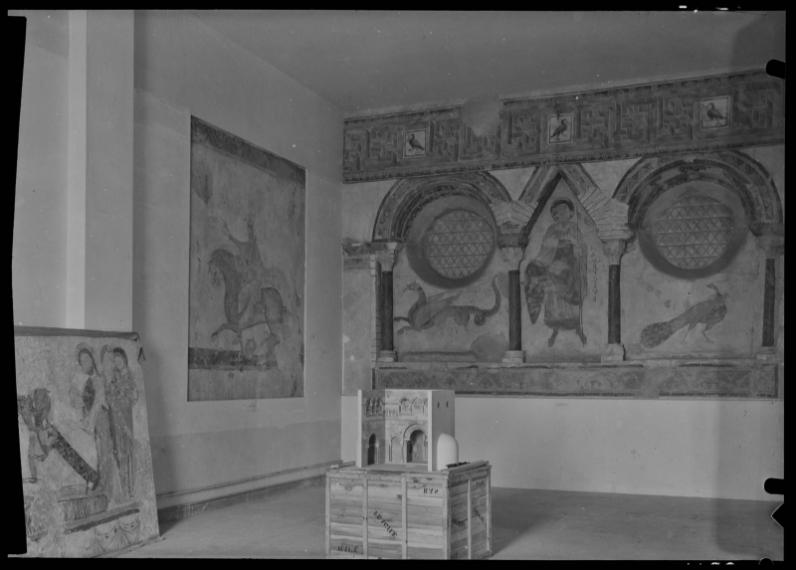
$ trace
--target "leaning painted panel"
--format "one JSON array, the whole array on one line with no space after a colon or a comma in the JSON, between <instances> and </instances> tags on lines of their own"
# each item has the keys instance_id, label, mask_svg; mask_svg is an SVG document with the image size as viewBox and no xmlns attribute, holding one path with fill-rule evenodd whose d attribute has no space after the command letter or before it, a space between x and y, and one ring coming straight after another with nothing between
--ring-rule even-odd
<instances>
[{"instance_id":1,"label":"leaning painted panel","mask_svg":"<svg viewBox=\"0 0 796 570\"><path fill-rule=\"evenodd\" d=\"M157 536L158 526L142 369L139 364L141 346L136 333L122 334L94 331L23 328L15 328L15 354L18 419L28 556L87 557L118 551Z\"/></svg>"},{"instance_id":2,"label":"leaning painted panel","mask_svg":"<svg viewBox=\"0 0 796 570\"><path fill-rule=\"evenodd\" d=\"M191 130L191 179L189 357L188 401L296 397L303 396L303 303L305 259L305 171L292 163L192 117Z\"/></svg>"}]
</instances>

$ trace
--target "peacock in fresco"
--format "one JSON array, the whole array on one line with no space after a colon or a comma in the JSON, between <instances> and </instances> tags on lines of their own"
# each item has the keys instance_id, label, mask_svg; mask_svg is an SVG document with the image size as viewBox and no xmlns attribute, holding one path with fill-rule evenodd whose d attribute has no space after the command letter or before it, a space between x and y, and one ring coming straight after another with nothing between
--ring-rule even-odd
<instances>
[{"instance_id":1,"label":"peacock in fresco","mask_svg":"<svg viewBox=\"0 0 796 570\"><path fill-rule=\"evenodd\" d=\"M706 287L713 289L715 293L713 297L695 304L679 315L670 320L651 324L642 329L640 343L646 348L652 348L661 344L678 331L687 326L689 331L693 330L698 324L703 324L702 334L708 341L713 342L706 332L723 320L727 312L726 293L721 293L715 285L710 284Z\"/></svg>"}]
</instances>

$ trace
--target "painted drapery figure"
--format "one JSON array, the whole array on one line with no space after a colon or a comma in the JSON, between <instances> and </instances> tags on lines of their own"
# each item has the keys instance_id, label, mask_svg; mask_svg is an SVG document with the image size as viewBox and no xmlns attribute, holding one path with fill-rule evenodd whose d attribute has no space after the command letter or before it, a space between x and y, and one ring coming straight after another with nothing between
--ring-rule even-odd
<instances>
[{"instance_id":1,"label":"painted drapery figure","mask_svg":"<svg viewBox=\"0 0 796 570\"><path fill-rule=\"evenodd\" d=\"M573 203L567 199L560 199L553 202L550 211L554 222L545 232L540 250L535 259L528 263L525 273L525 292L530 321L535 324L544 306L544 323L554 330L548 341L548 347L553 345L560 330L573 330L585 346L586 340L582 325L582 304L587 292L587 251L585 242L574 218L575 210Z\"/></svg>"},{"instance_id":2,"label":"painted drapery figure","mask_svg":"<svg viewBox=\"0 0 796 570\"><path fill-rule=\"evenodd\" d=\"M79 372L73 376L70 388L70 398L74 407L81 411L81 422L85 430L93 436L96 447L97 469L99 476L97 491L102 491L110 498L114 497L118 486L115 482L116 471L112 455L113 446L111 432L111 422L109 406L106 398L107 380L99 372L92 349L82 342L77 348L77 357L80 368Z\"/></svg>"},{"instance_id":3,"label":"painted drapery figure","mask_svg":"<svg viewBox=\"0 0 796 570\"><path fill-rule=\"evenodd\" d=\"M121 495L126 498L132 498L134 491L134 462L133 407L138 398L136 387L128 366L128 361L125 351L118 347L113 348L107 345L102 348L101 359L108 381L106 398L110 409L113 445L113 456L118 470Z\"/></svg>"}]
</instances>

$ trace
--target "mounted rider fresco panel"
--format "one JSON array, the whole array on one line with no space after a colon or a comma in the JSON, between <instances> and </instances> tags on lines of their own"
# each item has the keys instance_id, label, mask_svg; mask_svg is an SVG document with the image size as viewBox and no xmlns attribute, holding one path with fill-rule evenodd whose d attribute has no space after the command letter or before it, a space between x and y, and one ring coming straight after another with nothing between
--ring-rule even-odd
<instances>
[{"instance_id":1,"label":"mounted rider fresco panel","mask_svg":"<svg viewBox=\"0 0 796 570\"><path fill-rule=\"evenodd\" d=\"M197 119L192 117L191 178L189 352L188 401L296 397L303 396L303 306L305 243L305 171L296 165Z\"/></svg>"}]
</instances>

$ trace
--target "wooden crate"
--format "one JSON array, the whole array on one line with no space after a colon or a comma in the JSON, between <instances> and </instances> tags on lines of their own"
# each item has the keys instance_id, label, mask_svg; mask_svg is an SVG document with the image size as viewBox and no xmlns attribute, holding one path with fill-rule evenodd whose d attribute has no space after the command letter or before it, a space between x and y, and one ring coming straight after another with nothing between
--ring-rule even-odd
<instances>
[{"instance_id":1,"label":"wooden crate","mask_svg":"<svg viewBox=\"0 0 796 570\"><path fill-rule=\"evenodd\" d=\"M376 465L362 468L350 467L328 470L326 477L326 553L331 558L424 558L428 559L483 558L492 554L490 464L484 460L438 471L427 471L426 465Z\"/></svg>"}]
</instances>

